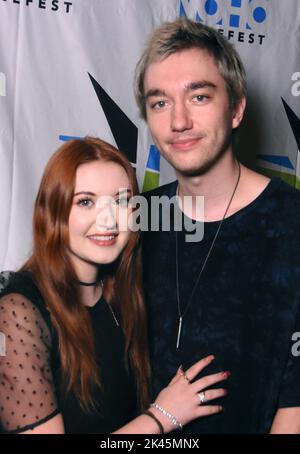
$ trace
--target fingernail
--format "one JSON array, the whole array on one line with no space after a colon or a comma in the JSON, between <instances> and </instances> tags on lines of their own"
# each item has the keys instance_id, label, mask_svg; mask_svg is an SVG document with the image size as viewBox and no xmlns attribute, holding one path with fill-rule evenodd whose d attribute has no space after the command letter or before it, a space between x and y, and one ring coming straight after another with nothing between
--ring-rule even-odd
<instances>
[{"instance_id":1,"label":"fingernail","mask_svg":"<svg viewBox=\"0 0 300 454\"><path fill-rule=\"evenodd\" d=\"M231 372L229 371L225 371L227 372L223 372L223 374L224 378L228 378L231 374Z\"/></svg>"},{"instance_id":2,"label":"fingernail","mask_svg":"<svg viewBox=\"0 0 300 454\"><path fill-rule=\"evenodd\" d=\"M215 356L213 355L211 355L207 357L207 361L210 362L214 360L215 358Z\"/></svg>"},{"instance_id":3,"label":"fingernail","mask_svg":"<svg viewBox=\"0 0 300 454\"><path fill-rule=\"evenodd\" d=\"M181 374L182 376L183 374L183 369L182 365L180 365L177 371L177 373Z\"/></svg>"},{"instance_id":4,"label":"fingernail","mask_svg":"<svg viewBox=\"0 0 300 454\"><path fill-rule=\"evenodd\" d=\"M221 406L219 406L219 411L223 411L225 409Z\"/></svg>"}]
</instances>

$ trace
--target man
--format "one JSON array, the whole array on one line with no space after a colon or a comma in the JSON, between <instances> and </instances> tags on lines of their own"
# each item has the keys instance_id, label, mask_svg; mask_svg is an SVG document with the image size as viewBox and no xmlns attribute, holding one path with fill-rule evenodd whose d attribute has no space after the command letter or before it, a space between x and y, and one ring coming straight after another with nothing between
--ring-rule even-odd
<instances>
[{"instance_id":1,"label":"man","mask_svg":"<svg viewBox=\"0 0 300 454\"><path fill-rule=\"evenodd\" d=\"M148 305L155 391L165 385L180 365L185 369L198 359L213 353L216 359L204 373L231 370L231 377L223 386L228 388L228 395L218 401L225 408L225 412L195 421L184 429L191 433L300 433L300 359L292 351L292 335L300 330L299 313L300 302L299 229L299 193L279 180L271 180L247 168L238 162L233 152L232 135L241 123L245 108L246 86L244 68L237 53L231 45L212 28L183 19L163 25L154 32L137 67L136 76L136 96L142 116L147 120L153 139L161 154L176 169L177 181L146 194L148 201L153 196L179 196L180 201L185 196L204 196L204 218L197 221L204 221L204 239L198 242L185 242L186 232L175 232L173 220L171 231L147 232L144 236L145 282L146 300ZM202 394L198 404L209 403Z\"/></svg>"}]
</instances>

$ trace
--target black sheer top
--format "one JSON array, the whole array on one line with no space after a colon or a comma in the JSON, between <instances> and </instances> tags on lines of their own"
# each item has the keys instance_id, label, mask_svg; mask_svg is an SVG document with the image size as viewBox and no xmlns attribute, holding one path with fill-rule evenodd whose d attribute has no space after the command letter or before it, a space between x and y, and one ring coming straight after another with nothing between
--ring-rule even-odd
<instances>
[{"instance_id":1,"label":"black sheer top","mask_svg":"<svg viewBox=\"0 0 300 454\"><path fill-rule=\"evenodd\" d=\"M1 293L0 304L0 327L2 352L0 358L0 409L1 431L5 433L16 433L25 431L43 423L60 413L63 417L66 433L110 433L125 424L135 416L137 406L134 379L125 364L124 353L124 338L121 328L117 326L107 302L102 297L94 307L87 307L91 317L95 341L97 362L100 369L102 388L95 389L94 394L96 409L89 413L83 411L73 393L63 396L61 388L61 371L57 336L52 324L50 315L40 294L29 273L14 273L5 288Z\"/></svg>"}]
</instances>

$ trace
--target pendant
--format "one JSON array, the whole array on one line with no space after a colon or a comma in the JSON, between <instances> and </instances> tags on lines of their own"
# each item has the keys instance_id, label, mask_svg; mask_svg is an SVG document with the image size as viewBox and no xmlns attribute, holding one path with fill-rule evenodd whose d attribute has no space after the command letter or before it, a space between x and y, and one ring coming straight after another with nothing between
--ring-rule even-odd
<instances>
[{"instance_id":1,"label":"pendant","mask_svg":"<svg viewBox=\"0 0 300 454\"><path fill-rule=\"evenodd\" d=\"M180 340L181 333L182 323L182 316L180 316L179 319L178 331L177 338L176 348L178 349L179 348Z\"/></svg>"}]
</instances>

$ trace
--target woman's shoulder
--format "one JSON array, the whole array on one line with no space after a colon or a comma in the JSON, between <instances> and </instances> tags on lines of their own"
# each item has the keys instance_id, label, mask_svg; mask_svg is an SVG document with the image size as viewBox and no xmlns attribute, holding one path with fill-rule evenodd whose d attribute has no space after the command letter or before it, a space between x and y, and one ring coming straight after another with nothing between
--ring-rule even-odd
<instances>
[{"instance_id":1,"label":"woman's shoulder","mask_svg":"<svg viewBox=\"0 0 300 454\"><path fill-rule=\"evenodd\" d=\"M8 293L26 293L26 296L31 293L35 295L35 294L40 293L37 286L34 281L33 274L29 271L15 271L17 272L9 271L2 271L0 274L0 295L2 296Z\"/></svg>"},{"instance_id":2,"label":"woman's shoulder","mask_svg":"<svg viewBox=\"0 0 300 454\"><path fill-rule=\"evenodd\" d=\"M40 311L41 315L49 321L49 314L46 308L45 302L41 294L39 289L34 280L33 274L29 271L25 271L11 272L6 271L0 273L0 301L7 300L12 294L14 297L14 301L18 301L25 298L32 306Z\"/></svg>"}]
</instances>

